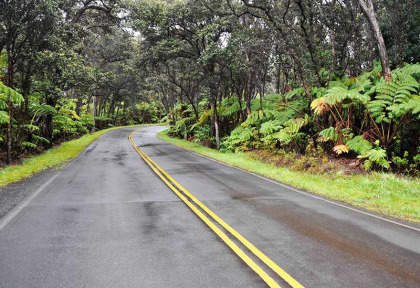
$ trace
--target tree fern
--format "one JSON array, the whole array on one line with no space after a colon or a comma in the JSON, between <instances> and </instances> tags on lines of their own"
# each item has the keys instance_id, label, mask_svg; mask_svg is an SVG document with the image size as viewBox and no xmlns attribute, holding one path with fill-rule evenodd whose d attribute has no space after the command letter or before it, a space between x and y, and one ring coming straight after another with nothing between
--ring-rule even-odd
<instances>
[{"instance_id":1,"label":"tree fern","mask_svg":"<svg viewBox=\"0 0 420 288\"><path fill-rule=\"evenodd\" d=\"M364 139L363 135L358 135L360 136L355 136L354 138L350 140L346 143L350 149L351 150L356 152L357 154L362 155L366 154L367 151L371 149L372 149L372 144L368 141Z\"/></svg>"},{"instance_id":2,"label":"tree fern","mask_svg":"<svg viewBox=\"0 0 420 288\"><path fill-rule=\"evenodd\" d=\"M12 103L12 104L17 105L21 104L24 100L23 96L15 90L5 85L0 81L0 99L7 102L9 95Z\"/></svg>"},{"instance_id":3,"label":"tree fern","mask_svg":"<svg viewBox=\"0 0 420 288\"><path fill-rule=\"evenodd\" d=\"M298 133L301 128L309 123L310 119L308 115L305 115L305 118L290 119L284 123L285 128L284 128L277 132L271 135L274 138L278 140L283 144L287 144L291 141L293 136L297 133Z\"/></svg>"},{"instance_id":4,"label":"tree fern","mask_svg":"<svg viewBox=\"0 0 420 288\"><path fill-rule=\"evenodd\" d=\"M376 148L368 150L365 155L360 156L357 158L368 158L369 164L365 164L365 168L366 166L366 165L370 167L371 166L369 162L376 164L381 167L387 169L389 169L390 165L388 161L386 159L386 152L383 148L376 147Z\"/></svg>"},{"instance_id":5,"label":"tree fern","mask_svg":"<svg viewBox=\"0 0 420 288\"><path fill-rule=\"evenodd\" d=\"M333 147L333 150L336 154L341 155L343 153L347 153L349 152L349 148L348 146L344 144L339 144L341 145L337 145Z\"/></svg>"},{"instance_id":6,"label":"tree fern","mask_svg":"<svg viewBox=\"0 0 420 288\"><path fill-rule=\"evenodd\" d=\"M1 99L0 100L0 110L6 110L8 107L7 102L5 100Z\"/></svg>"},{"instance_id":7,"label":"tree fern","mask_svg":"<svg viewBox=\"0 0 420 288\"><path fill-rule=\"evenodd\" d=\"M280 121L276 120L270 120L272 121L268 121L261 124L261 127L259 131L261 134L266 135L273 134L273 133L278 131L283 128L281 125L282 124Z\"/></svg>"},{"instance_id":8,"label":"tree fern","mask_svg":"<svg viewBox=\"0 0 420 288\"><path fill-rule=\"evenodd\" d=\"M36 135L32 135L32 137L35 141L39 141L49 144L50 142L49 140L43 137Z\"/></svg>"},{"instance_id":9,"label":"tree fern","mask_svg":"<svg viewBox=\"0 0 420 288\"><path fill-rule=\"evenodd\" d=\"M284 95L287 100L291 100L294 97L298 95L304 95L305 91L303 87L299 87L297 88L292 90L284 94Z\"/></svg>"},{"instance_id":10,"label":"tree fern","mask_svg":"<svg viewBox=\"0 0 420 288\"><path fill-rule=\"evenodd\" d=\"M4 124L9 123L10 119L10 117L6 111L0 111L0 124Z\"/></svg>"},{"instance_id":11,"label":"tree fern","mask_svg":"<svg viewBox=\"0 0 420 288\"><path fill-rule=\"evenodd\" d=\"M53 107L49 105L45 104L35 105L31 105L30 109L32 112L34 116L33 117L34 119L39 117L48 115L53 116L57 115L57 110Z\"/></svg>"},{"instance_id":12,"label":"tree fern","mask_svg":"<svg viewBox=\"0 0 420 288\"><path fill-rule=\"evenodd\" d=\"M324 142L331 141L336 142L338 139L339 135L336 131L335 127L329 127L329 128L322 130L319 134L318 142L319 141Z\"/></svg>"},{"instance_id":13,"label":"tree fern","mask_svg":"<svg viewBox=\"0 0 420 288\"><path fill-rule=\"evenodd\" d=\"M242 125L244 127L255 125L267 120L272 119L273 115L274 115L272 111L270 110L256 110L258 111L254 111L250 114L248 116L246 120Z\"/></svg>"},{"instance_id":14,"label":"tree fern","mask_svg":"<svg viewBox=\"0 0 420 288\"><path fill-rule=\"evenodd\" d=\"M33 143L25 141L21 143L21 146L27 149L36 149L37 147L37 145Z\"/></svg>"},{"instance_id":15,"label":"tree fern","mask_svg":"<svg viewBox=\"0 0 420 288\"><path fill-rule=\"evenodd\" d=\"M235 114L239 112L244 109L245 105L242 106L242 110L241 107L241 106L238 100L234 102L221 114L226 117L226 116L230 116Z\"/></svg>"},{"instance_id":16,"label":"tree fern","mask_svg":"<svg viewBox=\"0 0 420 288\"><path fill-rule=\"evenodd\" d=\"M370 99L370 97L366 95L362 94L361 95L357 89L353 89L349 90L347 88L341 87L333 87L327 91L325 102L328 104L332 105L336 105L343 102L345 100L349 99L354 101L358 101L364 104L368 102Z\"/></svg>"},{"instance_id":17,"label":"tree fern","mask_svg":"<svg viewBox=\"0 0 420 288\"><path fill-rule=\"evenodd\" d=\"M420 64L408 64L403 67L397 70L404 74L410 75L418 79L419 77L420 79Z\"/></svg>"},{"instance_id":18,"label":"tree fern","mask_svg":"<svg viewBox=\"0 0 420 288\"><path fill-rule=\"evenodd\" d=\"M33 132L37 132L41 129L37 126L32 124L26 124L24 125L29 131Z\"/></svg>"},{"instance_id":19,"label":"tree fern","mask_svg":"<svg viewBox=\"0 0 420 288\"><path fill-rule=\"evenodd\" d=\"M400 117L409 111L405 105L413 98L413 93L416 93L419 88L419 84L415 78L405 73L400 73L397 71L394 75L392 82L383 80L377 85L375 99L367 103L367 107L377 123L385 122L390 123L391 119L396 117Z\"/></svg>"}]
</instances>

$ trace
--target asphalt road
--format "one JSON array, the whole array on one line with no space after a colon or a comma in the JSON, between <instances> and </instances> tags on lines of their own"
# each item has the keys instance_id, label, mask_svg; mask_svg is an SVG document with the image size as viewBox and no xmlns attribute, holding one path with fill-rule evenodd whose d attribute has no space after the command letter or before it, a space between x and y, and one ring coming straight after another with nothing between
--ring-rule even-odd
<instances>
[{"instance_id":1,"label":"asphalt road","mask_svg":"<svg viewBox=\"0 0 420 288\"><path fill-rule=\"evenodd\" d=\"M107 133L88 147L83 153L59 171L48 174L49 180L17 183L19 191L29 191L33 194L0 220L0 287L266 287L265 283L235 254L163 183L132 147L126 136L136 128L124 128ZM420 232L336 205L295 191L244 172L201 157L157 139L155 135L163 127L147 127L133 134L133 139L154 161L183 186L305 287L420 287ZM274 278L283 287L288 287L280 278Z\"/></svg>"}]
</instances>

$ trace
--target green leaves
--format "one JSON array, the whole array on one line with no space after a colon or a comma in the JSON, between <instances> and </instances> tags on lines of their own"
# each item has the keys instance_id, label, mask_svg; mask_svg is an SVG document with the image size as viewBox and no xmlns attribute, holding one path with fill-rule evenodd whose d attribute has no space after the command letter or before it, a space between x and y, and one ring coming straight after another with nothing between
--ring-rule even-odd
<instances>
[{"instance_id":1,"label":"green leaves","mask_svg":"<svg viewBox=\"0 0 420 288\"><path fill-rule=\"evenodd\" d=\"M385 169L389 169L390 167L389 161L386 160L387 156L386 150L379 147L372 148L372 144L368 141L364 139L363 134L355 137L347 142L347 146L353 151L360 155L357 157L360 159L365 159L363 166L366 170L370 170L374 164Z\"/></svg>"},{"instance_id":2,"label":"green leaves","mask_svg":"<svg viewBox=\"0 0 420 288\"><path fill-rule=\"evenodd\" d=\"M370 100L370 97L366 95L360 94L358 90L357 89L353 89L349 90L347 88L341 87L333 87L327 91L327 93L325 97L325 103L332 105L336 105L341 103L348 99L353 101L357 101L362 103L365 104Z\"/></svg>"},{"instance_id":3,"label":"green leaves","mask_svg":"<svg viewBox=\"0 0 420 288\"><path fill-rule=\"evenodd\" d=\"M272 121L268 121L261 124L261 127L259 131L261 134L267 136L265 135L273 134L273 133L278 131L283 128L280 121L276 120L270 120Z\"/></svg>"},{"instance_id":4,"label":"green leaves","mask_svg":"<svg viewBox=\"0 0 420 288\"><path fill-rule=\"evenodd\" d=\"M364 165L366 170L370 170L372 165L372 163L377 165L385 169L389 169L390 168L390 164L389 163L386 159L386 152L384 149L377 147L378 148L371 149L364 155L359 156L358 158L368 158Z\"/></svg>"},{"instance_id":5,"label":"green leaves","mask_svg":"<svg viewBox=\"0 0 420 288\"><path fill-rule=\"evenodd\" d=\"M0 111L0 124L4 124L9 123L10 119L10 117L6 111Z\"/></svg>"},{"instance_id":6,"label":"green leaves","mask_svg":"<svg viewBox=\"0 0 420 288\"><path fill-rule=\"evenodd\" d=\"M364 139L363 135L358 135L360 136L355 136L354 138L350 140L346 143L351 150L356 152L357 154L362 155L366 154L368 150L369 150L372 148L372 144L368 141Z\"/></svg>"},{"instance_id":7,"label":"green leaves","mask_svg":"<svg viewBox=\"0 0 420 288\"><path fill-rule=\"evenodd\" d=\"M419 90L419 84L417 80L409 74L403 73L405 71L410 71L410 69L405 70L397 70L394 74L392 81L387 81L383 80L379 82L376 88L376 94L375 99L367 103L367 107L377 123L385 122L390 123L391 119L401 117L411 111L418 111L412 105L416 104L418 100L417 95L413 95Z\"/></svg>"},{"instance_id":8,"label":"green leaves","mask_svg":"<svg viewBox=\"0 0 420 288\"><path fill-rule=\"evenodd\" d=\"M310 119L308 115L305 115L305 118L301 118L291 119L285 122L284 124L285 128L284 128L278 132L271 135L273 138L277 139L283 144L289 144L292 139L293 136L298 133L301 128L309 123Z\"/></svg>"},{"instance_id":9,"label":"green leaves","mask_svg":"<svg viewBox=\"0 0 420 288\"><path fill-rule=\"evenodd\" d=\"M6 102L8 101L8 97L12 98L11 99L12 104L17 105L21 104L24 100L23 96L15 90L5 85L0 81L0 100L4 103L0 103L0 109L6 109L5 101Z\"/></svg>"},{"instance_id":10,"label":"green leaves","mask_svg":"<svg viewBox=\"0 0 420 288\"><path fill-rule=\"evenodd\" d=\"M336 142L338 139L339 135L340 134L336 133L336 129L333 127L329 127L329 128L322 130L319 134L318 142L319 141L324 142L331 141Z\"/></svg>"},{"instance_id":11,"label":"green leaves","mask_svg":"<svg viewBox=\"0 0 420 288\"><path fill-rule=\"evenodd\" d=\"M53 107L49 105L45 104L35 105L37 104L32 104L30 107L30 109L33 114L33 119L37 119L42 116L48 116L46 115L54 116L58 114L57 110Z\"/></svg>"}]
</instances>

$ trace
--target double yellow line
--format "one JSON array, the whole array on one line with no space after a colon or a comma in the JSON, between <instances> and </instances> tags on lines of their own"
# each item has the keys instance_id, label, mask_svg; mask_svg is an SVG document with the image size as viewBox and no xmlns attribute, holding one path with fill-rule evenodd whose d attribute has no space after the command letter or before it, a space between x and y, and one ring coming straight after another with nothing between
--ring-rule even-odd
<instances>
[{"instance_id":1,"label":"double yellow line","mask_svg":"<svg viewBox=\"0 0 420 288\"><path fill-rule=\"evenodd\" d=\"M241 235L221 219L212 211L178 183L152 160L146 153L137 146L133 140L132 134L142 129L141 128L131 132L128 137L131 144L142 158L151 168L184 203L204 222L252 269L266 282L269 287L276 287L280 288L280 285L277 283L259 266L220 229L204 214L191 202L193 202L204 211L213 219L231 234L257 257L270 268L293 288L302 288L304 287L258 249Z\"/></svg>"}]
</instances>

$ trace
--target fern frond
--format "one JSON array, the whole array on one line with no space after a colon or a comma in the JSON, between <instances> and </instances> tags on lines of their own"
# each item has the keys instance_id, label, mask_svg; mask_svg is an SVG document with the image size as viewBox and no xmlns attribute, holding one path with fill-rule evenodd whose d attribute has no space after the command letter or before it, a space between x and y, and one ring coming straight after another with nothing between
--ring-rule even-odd
<instances>
[{"instance_id":1,"label":"fern frond","mask_svg":"<svg viewBox=\"0 0 420 288\"><path fill-rule=\"evenodd\" d=\"M12 103L12 104L17 105L21 104L24 100L23 96L15 90L5 85L0 81L0 99L6 102L6 100L7 102L9 95Z\"/></svg>"},{"instance_id":2,"label":"fern frond","mask_svg":"<svg viewBox=\"0 0 420 288\"><path fill-rule=\"evenodd\" d=\"M399 69L400 72L404 74L419 78L420 76L420 64L416 63L418 64L408 64L403 67Z\"/></svg>"},{"instance_id":3,"label":"fern frond","mask_svg":"<svg viewBox=\"0 0 420 288\"><path fill-rule=\"evenodd\" d=\"M50 144L50 141L47 139L43 137L36 135L32 135L32 138L38 141L40 141L45 143Z\"/></svg>"},{"instance_id":4,"label":"fern frond","mask_svg":"<svg viewBox=\"0 0 420 288\"><path fill-rule=\"evenodd\" d=\"M288 131L287 129L283 129L273 134L272 135L273 138L278 140L282 143L284 144L288 144L291 141L292 137L293 134Z\"/></svg>"},{"instance_id":5,"label":"fern frond","mask_svg":"<svg viewBox=\"0 0 420 288\"><path fill-rule=\"evenodd\" d=\"M339 155L341 155L343 153L348 153L349 151L349 147L346 145L342 144L340 145L336 145L333 149L333 151Z\"/></svg>"},{"instance_id":6,"label":"fern frond","mask_svg":"<svg viewBox=\"0 0 420 288\"><path fill-rule=\"evenodd\" d=\"M0 111L0 124L4 124L9 123L10 119L10 117L6 111Z\"/></svg>"},{"instance_id":7,"label":"fern frond","mask_svg":"<svg viewBox=\"0 0 420 288\"><path fill-rule=\"evenodd\" d=\"M37 147L37 145L33 143L25 141L21 143L22 146L27 149L36 149Z\"/></svg>"},{"instance_id":8,"label":"fern frond","mask_svg":"<svg viewBox=\"0 0 420 288\"><path fill-rule=\"evenodd\" d=\"M315 114L322 115L331 109L331 107L330 105L326 103L326 97L321 97L312 101L311 105L311 109L313 109L315 113Z\"/></svg>"},{"instance_id":9,"label":"fern frond","mask_svg":"<svg viewBox=\"0 0 420 288\"><path fill-rule=\"evenodd\" d=\"M38 132L40 129L38 126L30 124L25 124L27 125L23 125L27 128L28 128L29 131L34 132Z\"/></svg>"},{"instance_id":10,"label":"fern frond","mask_svg":"<svg viewBox=\"0 0 420 288\"><path fill-rule=\"evenodd\" d=\"M352 139L348 141L347 141L346 145L348 146L350 150L355 151L357 154L362 155L366 154L366 152L372 148L372 144L368 141L364 139L363 135L358 135L360 136L356 136Z\"/></svg>"},{"instance_id":11,"label":"fern frond","mask_svg":"<svg viewBox=\"0 0 420 288\"><path fill-rule=\"evenodd\" d=\"M319 134L319 136L318 141L323 142L332 141L336 142L338 140L339 134L337 133L336 132L334 127L329 127L329 128L322 130Z\"/></svg>"},{"instance_id":12,"label":"fern frond","mask_svg":"<svg viewBox=\"0 0 420 288\"><path fill-rule=\"evenodd\" d=\"M1 99L0 100L0 110L6 110L8 107L7 103L5 103L7 102Z\"/></svg>"},{"instance_id":13,"label":"fern frond","mask_svg":"<svg viewBox=\"0 0 420 288\"><path fill-rule=\"evenodd\" d=\"M384 149L377 147L378 148L371 149L366 152L365 156L372 162L386 169L387 169L390 167L389 163L386 159L386 152Z\"/></svg>"},{"instance_id":14,"label":"fern frond","mask_svg":"<svg viewBox=\"0 0 420 288\"><path fill-rule=\"evenodd\" d=\"M235 101L232 105L227 108L222 114L224 116L230 116L235 114L244 109L245 106L242 106L242 110L239 101Z\"/></svg>"},{"instance_id":15,"label":"fern frond","mask_svg":"<svg viewBox=\"0 0 420 288\"><path fill-rule=\"evenodd\" d=\"M47 115L51 115L52 116L57 115L57 110L53 107L49 105L45 104L40 104L42 105L31 105L30 109L34 115L34 117Z\"/></svg>"},{"instance_id":16,"label":"fern frond","mask_svg":"<svg viewBox=\"0 0 420 288\"><path fill-rule=\"evenodd\" d=\"M299 87L297 88L292 90L284 94L284 95L286 98L288 100L292 99L294 96L299 95L304 95L305 91L303 87Z\"/></svg>"},{"instance_id":17,"label":"fern frond","mask_svg":"<svg viewBox=\"0 0 420 288\"><path fill-rule=\"evenodd\" d=\"M259 132L264 135L268 135L278 131L284 127L281 126L281 122L277 120L272 120L270 121L269 121L262 123Z\"/></svg>"}]
</instances>

